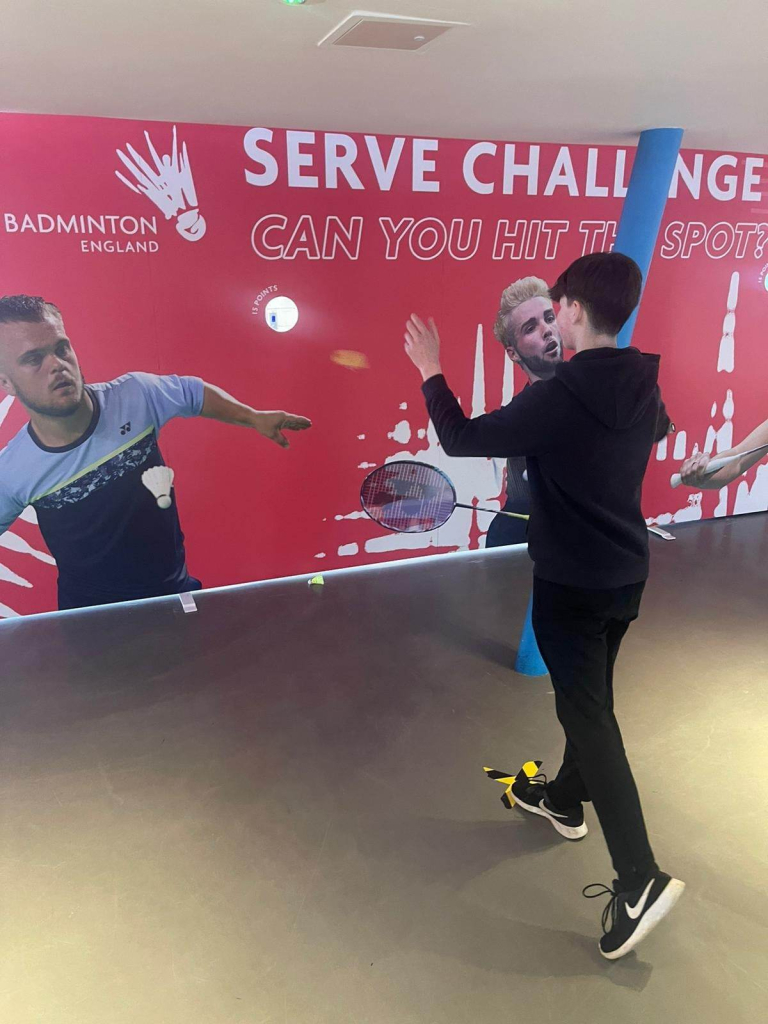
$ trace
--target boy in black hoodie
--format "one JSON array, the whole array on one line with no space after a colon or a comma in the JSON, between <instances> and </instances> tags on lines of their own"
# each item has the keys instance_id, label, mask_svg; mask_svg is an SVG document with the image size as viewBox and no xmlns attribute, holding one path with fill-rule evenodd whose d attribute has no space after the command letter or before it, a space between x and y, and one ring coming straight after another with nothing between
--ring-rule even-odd
<instances>
[{"instance_id":1,"label":"boy in black hoodie","mask_svg":"<svg viewBox=\"0 0 768 1024\"><path fill-rule=\"evenodd\" d=\"M582 803L593 801L618 877L613 888L584 889L587 896L611 895L599 949L610 960L626 955L673 908L685 884L659 871L649 843L639 798L613 709L613 669L623 636L638 613L649 566L648 534L641 508L641 488L652 446L671 429L657 384L659 356L617 346L616 336L640 300L642 274L633 260L619 253L596 253L578 259L559 277L550 294L560 305L557 321L565 347L576 352L550 379L533 384L500 410L472 419L466 418L441 373L437 329L413 316L407 326L406 351L422 374L428 412L448 456L526 457L532 502L528 550L534 562L533 626L554 686L558 716L566 735L565 758L555 781L519 779L512 788L518 807L546 818L567 839L580 839L587 833Z\"/></svg>"}]
</instances>

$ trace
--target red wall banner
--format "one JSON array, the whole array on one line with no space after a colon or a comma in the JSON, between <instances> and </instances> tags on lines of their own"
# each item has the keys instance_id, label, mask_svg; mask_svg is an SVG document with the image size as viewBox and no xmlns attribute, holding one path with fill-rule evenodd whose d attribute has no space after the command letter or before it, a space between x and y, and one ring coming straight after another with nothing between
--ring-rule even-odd
<instances>
[{"instance_id":1,"label":"red wall banner","mask_svg":"<svg viewBox=\"0 0 768 1024\"><path fill-rule=\"evenodd\" d=\"M576 256L611 247L631 166L631 149L464 141L49 116L0 115L0 293L42 295L60 307L87 381L108 381L130 371L199 376L258 409L284 409L311 417L315 426L284 452L250 431L200 419L171 421L160 434L161 449L176 473L176 491L191 572L213 586L482 545L490 516L460 511L436 535L386 535L359 511L359 486L368 469L391 458L419 458L447 469L463 502L497 503L503 491L502 463L445 458L428 423L416 377L403 352L403 324L411 312L434 316L442 333L446 374L468 413L496 408L523 385L491 331L501 292L512 280L532 273L550 281ZM768 318L768 186L761 156L685 151L680 155L633 343L661 355L661 389L678 433L659 446L646 478L644 505L649 522L664 524L768 509L768 468L764 461L723 491L672 490L669 476L693 450L725 451L768 417L762 382L768 370L765 335ZM30 509L0 539L0 617L54 609L56 571ZM0 449L27 423L22 404L0 394ZM291 305L277 300L291 299L299 315L294 327L283 331Z\"/></svg>"}]
</instances>

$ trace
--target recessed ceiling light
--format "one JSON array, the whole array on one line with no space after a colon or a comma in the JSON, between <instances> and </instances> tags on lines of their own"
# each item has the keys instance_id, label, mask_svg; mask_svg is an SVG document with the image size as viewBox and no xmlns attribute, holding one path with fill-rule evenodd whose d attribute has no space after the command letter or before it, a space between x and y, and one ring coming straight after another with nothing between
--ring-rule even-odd
<instances>
[{"instance_id":1,"label":"recessed ceiling light","mask_svg":"<svg viewBox=\"0 0 768 1024\"><path fill-rule=\"evenodd\" d=\"M388 49L411 51L422 50L447 32L457 27L464 27L466 23L384 14L378 14L355 10L317 44L321 46L341 46Z\"/></svg>"}]
</instances>

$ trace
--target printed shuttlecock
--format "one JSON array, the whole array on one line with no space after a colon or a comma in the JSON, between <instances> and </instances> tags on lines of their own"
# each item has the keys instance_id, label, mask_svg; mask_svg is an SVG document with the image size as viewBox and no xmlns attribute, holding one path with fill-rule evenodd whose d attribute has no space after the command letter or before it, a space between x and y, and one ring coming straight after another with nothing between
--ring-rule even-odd
<instances>
[{"instance_id":1,"label":"printed shuttlecock","mask_svg":"<svg viewBox=\"0 0 768 1024\"><path fill-rule=\"evenodd\" d=\"M351 370L357 370L368 369L370 365L367 356L362 352L351 350L336 350L331 355L331 361L336 364Z\"/></svg>"},{"instance_id":2,"label":"printed shuttlecock","mask_svg":"<svg viewBox=\"0 0 768 1024\"><path fill-rule=\"evenodd\" d=\"M142 482L157 500L158 506L162 509L168 509L171 505L171 491L173 484L174 470L164 465L147 469L142 475Z\"/></svg>"},{"instance_id":3,"label":"printed shuttlecock","mask_svg":"<svg viewBox=\"0 0 768 1024\"><path fill-rule=\"evenodd\" d=\"M322 575L316 575L308 581L308 585L313 586L321 586L325 583L324 579Z\"/></svg>"}]
</instances>

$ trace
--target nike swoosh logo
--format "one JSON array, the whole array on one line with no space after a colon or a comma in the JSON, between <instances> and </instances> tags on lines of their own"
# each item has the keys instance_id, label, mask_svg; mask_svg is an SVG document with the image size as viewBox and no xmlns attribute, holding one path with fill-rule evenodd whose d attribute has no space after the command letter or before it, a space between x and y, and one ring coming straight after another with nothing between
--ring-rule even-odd
<instances>
[{"instance_id":1,"label":"nike swoosh logo","mask_svg":"<svg viewBox=\"0 0 768 1024\"><path fill-rule=\"evenodd\" d=\"M640 917L644 910L653 885L653 879L648 884L643 894L635 907L631 907L627 902L625 905L627 913L631 919L636 920Z\"/></svg>"},{"instance_id":2,"label":"nike swoosh logo","mask_svg":"<svg viewBox=\"0 0 768 1024\"><path fill-rule=\"evenodd\" d=\"M566 814L561 814L552 810L544 805L544 800L543 797L538 806L545 811L545 813L551 816L559 818L566 818L569 816Z\"/></svg>"}]
</instances>

